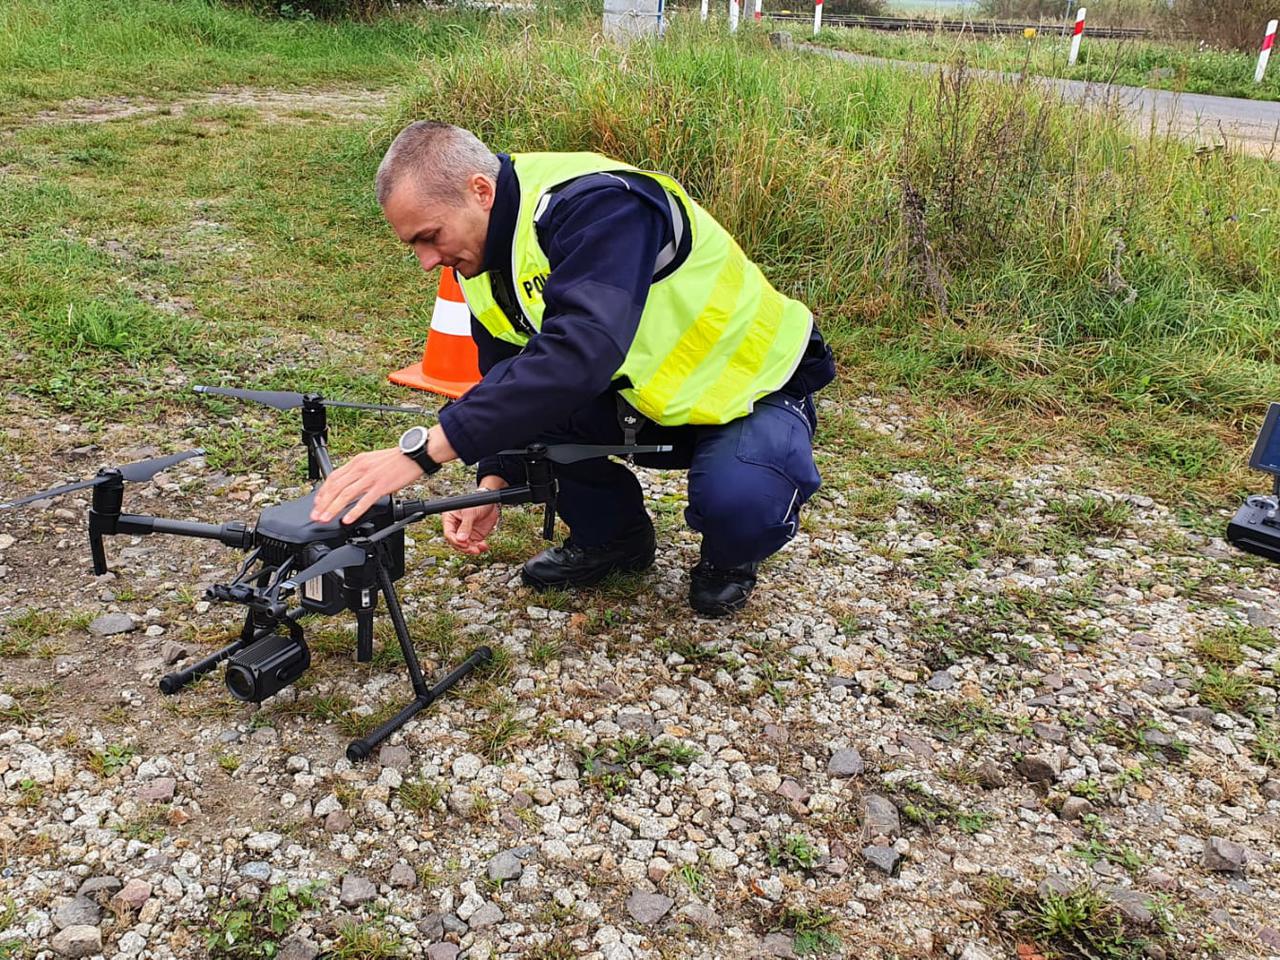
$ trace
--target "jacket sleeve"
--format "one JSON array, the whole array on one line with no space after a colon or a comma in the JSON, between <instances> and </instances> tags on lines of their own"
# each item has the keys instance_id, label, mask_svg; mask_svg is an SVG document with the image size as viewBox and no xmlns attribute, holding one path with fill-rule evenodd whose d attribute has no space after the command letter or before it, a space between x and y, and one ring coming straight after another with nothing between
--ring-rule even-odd
<instances>
[{"instance_id":1,"label":"jacket sleeve","mask_svg":"<svg viewBox=\"0 0 1280 960\"><path fill-rule=\"evenodd\" d=\"M669 207L617 177L598 177L598 183L591 183L550 205L538 225L538 235L552 267L544 289L545 312L540 332L531 338L519 354L493 362L481 382L458 401L441 410L440 423L461 459L471 464L504 448L523 445L569 418L573 412L608 389L636 334L659 252L671 235Z\"/></svg>"}]
</instances>

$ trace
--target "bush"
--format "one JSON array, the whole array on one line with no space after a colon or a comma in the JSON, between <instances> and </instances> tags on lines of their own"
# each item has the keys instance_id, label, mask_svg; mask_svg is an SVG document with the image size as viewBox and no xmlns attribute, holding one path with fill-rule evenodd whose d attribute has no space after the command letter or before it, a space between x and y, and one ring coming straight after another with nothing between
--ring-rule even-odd
<instances>
[{"instance_id":1,"label":"bush","mask_svg":"<svg viewBox=\"0 0 1280 960\"><path fill-rule=\"evenodd\" d=\"M287 19L333 19L370 20L399 6L394 0L223 0L230 6L248 9L256 13L275 15Z\"/></svg>"},{"instance_id":2,"label":"bush","mask_svg":"<svg viewBox=\"0 0 1280 960\"><path fill-rule=\"evenodd\" d=\"M1216 47L1249 51L1256 50L1260 44L1267 21L1276 14L1275 0L1183 0L1176 6L1176 16L1180 27L1185 30L1195 39Z\"/></svg>"}]
</instances>

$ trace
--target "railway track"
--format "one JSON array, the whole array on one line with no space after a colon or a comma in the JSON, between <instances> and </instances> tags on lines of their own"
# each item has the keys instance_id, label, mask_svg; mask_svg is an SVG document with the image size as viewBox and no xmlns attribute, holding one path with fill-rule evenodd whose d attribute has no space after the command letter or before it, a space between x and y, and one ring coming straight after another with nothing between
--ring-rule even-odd
<instances>
[{"instance_id":1,"label":"railway track","mask_svg":"<svg viewBox=\"0 0 1280 960\"><path fill-rule=\"evenodd\" d=\"M860 28L894 31L937 31L983 35L1019 35L1029 28L1044 33L1067 32L1072 25L1052 22L1020 22L966 19L944 19L824 15L822 22L824 26ZM1087 27L1088 37L1108 39L1143 39L1152 35L1152 31L1141 28L1111 27ZM771 19L783 21L812 22L812 12L799 13L781 11L764 15Z\"/></svg>"}]
</instances>

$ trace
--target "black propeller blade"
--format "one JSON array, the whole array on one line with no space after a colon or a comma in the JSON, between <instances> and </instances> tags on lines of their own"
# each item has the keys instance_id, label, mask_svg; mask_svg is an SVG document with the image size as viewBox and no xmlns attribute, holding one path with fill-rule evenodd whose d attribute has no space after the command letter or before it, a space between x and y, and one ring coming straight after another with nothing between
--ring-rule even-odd
<instances>
[{"instance_id":1,"label":"black propeller blade","mask_svg":"<svg viewBox=\"0 0 1280 960\"><path fill-rule=\"evenodd\" d=\"M145 482L164 470L176 464L195 457L204 455L205 451L199 448L164 457L138 461L104 471L90 479L58 487L1 504L0 509L9 509L71 492L96 486L112 480L115 474L130 482Z\"/></svg>"},{"instance_id":2,"label":"black propeller blade","mask_svg":"<svg viewBox=\"0 0 1280 960\"><path fill-rule=\"evenodd\" d=\"M317 577L346 568L363 565L368 552L366 547L377 543L423 518L427 514L420 512L411 515L380 530L368 537L348 543L326 554L314 563L281 582L280 588L285 590L294 589L299 585Z\"/></svg>"},{"instance_id":3,"label":"black propeller blade","mask_svg":"<svg viewBox=\"0 0 1280 960\"><path fill-rule=\"evenodd\" d=\"M611 456L626 456L634 454L659 453L669 452L674 448L670 445L601 445L579 444L558 444L547 446L543 456L555 463L568 464L590 459ZM528 449L512 449L499 452L498 456L527 456L534 452Z\"/></svg>"},{"instance_id":4,"label":"black propeller blade","mask_svg":"<svg viewBox=\"0 0 1280 960\"><path fill-rule=\"evenodd\" d=\"M304 394L285 391L267 391L197 385L194 389L196 393L229 397L257 402L284 411L302 408L306 398ZM325 407L331 407L417 414L424 414L428 412L420 408L330 400L317 396L318 401Z\"/></svg>"}]
</instances>

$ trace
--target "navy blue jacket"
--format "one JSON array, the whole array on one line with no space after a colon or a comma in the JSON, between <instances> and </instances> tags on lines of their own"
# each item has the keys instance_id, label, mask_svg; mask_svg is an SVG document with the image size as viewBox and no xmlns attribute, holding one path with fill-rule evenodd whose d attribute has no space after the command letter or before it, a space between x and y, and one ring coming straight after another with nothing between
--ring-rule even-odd
<instances>
[{"instance_id":1,"label":"navy blue jacket","mask_svg":"<svg viewBox=\"0 0 1280 960\"><path fill-rule=\"evenodd\" d=\"M456 453L467 463L480 462L479 477L499 472L496 451L528 443L607 390L624 359L637 330L660 250L672 241L671 211L660 185L643 175L592 174L578 179L556 193L537 224L538 239L550 262L550 274L543 291L545 310L541 329L523 348L495 338L472 317L471 330L478 349L482 382L440 411L439 420ZM512 162L499 154L501 165L484 251L484 270L490 273L495 296L509 317L520 318L512 274L512 246L520 197ZM784 390L799 397L819 390L835 377L834 360L815 325L806 354ZM689 242L687 229L683 246L667 273L684 260Z\"/></svg>"}]
</instances>

